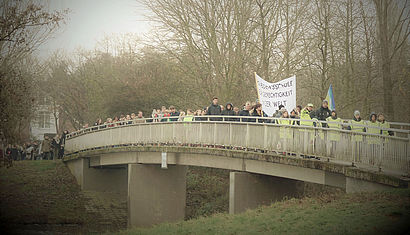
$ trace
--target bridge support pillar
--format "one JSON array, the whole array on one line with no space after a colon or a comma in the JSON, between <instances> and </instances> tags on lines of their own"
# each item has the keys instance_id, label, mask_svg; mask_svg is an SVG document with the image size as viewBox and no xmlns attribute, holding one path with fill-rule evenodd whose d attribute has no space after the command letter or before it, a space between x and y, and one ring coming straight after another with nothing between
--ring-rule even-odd
<instances>
[{"instance_id":1,"label":"bridge support pillar","mask_svg":"<svg viewBox=\"0 0 410 235\"><path fill-rule=\"evenodd\" d=\"M127 167L122 166L106 168L96 168L90 167L89 158L81 158L67 162L67 165L71 172L75 177L82 190L99 191L124 192L125 194L127 190Z\"/></svg>"},{"instance_id":2,"label":"bridge support pillar","mask_svg":"<svg viewBox=\"0 0 410 235\"><path fill-rule=\"evenodd\" d=\"M229 208L229 214L236 214L246 211L248 209L252 209L262 205L269 205L275 201L281 200L285 197L299 197L303 191L304 183L301 181L271 176L254 174L243 172L230 172Z\"/></svg>"},{"instance_id":3,"label":"bridge support pillar","mask_svg":"<svg viewBox=\"0 0 410 235\"><path fill-rule=\"evenodd\" d=\"M147 227L164 222L173 222L183 220L185 216L186 196L186 166L172 166L168 165L168 169L161 169L161 165L128 164L128 227Z\"/></svg>"}]
</instances>

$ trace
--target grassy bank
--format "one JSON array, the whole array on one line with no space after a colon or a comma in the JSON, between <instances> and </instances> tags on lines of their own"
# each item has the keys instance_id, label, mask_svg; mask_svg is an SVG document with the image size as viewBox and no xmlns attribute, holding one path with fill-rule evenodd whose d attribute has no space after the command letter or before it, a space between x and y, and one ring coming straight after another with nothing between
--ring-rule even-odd
<instances>
[{"instance_id":1,"label":"grassy bank","mask_svg":"<svg viewBox=\"0 0 410 235\"><path fill-rule=\"evenodd\" d=\"M229 171L214 169L194 167L189 167L187 177L187 195L186 218L191 220L174 224L164 224L148 229L138 229L123 231L122 234L277 234L285 233L292 234L329 234L402 233L409 229L410 213L410 190L394 190L389 192L357 194L346 195L337 189L313 184L305 184L305 194L303 199L291 199L234 216L226 214L228 210ZM84 208L90 204L81 192L74 178L63 163L50 161L16 161L11 169L0 168L0 230L8 232L14 232L25 234L35 231L73 234L94 232L117 231L122 226L116 226L112 220L107 221L103 220L103 214L91 214Z\"/></svg>"},{"instance_id":2,"label":"grassy bank","mask_svg":"<svg viewBox=\"0 0 410 235\"><path fill-rule=\"evenodd\" d=\"M237 215L219 214L209 217L205 217L173 224L162 224L149 229L134 229L121 232L121 234L284 234L391 234L405 234L409 232L410 220L410 189L398 189L387 192L373 193L343 194L344 193L327 194L313 198L293 199L275 203L267 207L263 207Z\"/></svg>"},{"instance_id":3,"label":"grassy bank","mask_svg":"<svg viewBox=\"0 0 410 235\"><path fill-rule=\"evenodd\" d=\"M67 168L62 162L46 161L21 161L13 163L13 167L9 168L0 168L0 224L2 231L22 233L37 231L56 231L75 232L82 231L82 227L93 223L93 217L86 213L84 205L86 203L80 193L80 188Z\"/></svg>"}]
</instances>

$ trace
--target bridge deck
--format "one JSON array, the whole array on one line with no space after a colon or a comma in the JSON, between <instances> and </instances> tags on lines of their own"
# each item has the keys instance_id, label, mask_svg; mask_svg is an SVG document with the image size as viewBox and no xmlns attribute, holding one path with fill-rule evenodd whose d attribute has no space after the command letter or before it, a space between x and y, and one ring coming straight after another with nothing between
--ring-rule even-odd
<instances>
[{"instance_id":1,"label":"bridge deck","mask_svg":"<svg viewBox=\"0 0 410 235\"><path fill-rule=\"evenodd\" d=\"M105 128L94 128L75 133L68 137L65 148L66 156L83 151L116 146L148 145L205 147L218 149L235 150L246 150L270 153L279 153L292 156L313 156L337 162L344 163L366 169L374 169L386 173L400 175L410 175L410 150L408 138L385 136L359 132L355 132L338 129L320 128L313 127L280 125L269 123L217 122L165 122L143 123Z\"/></svg>"}]
</instances>

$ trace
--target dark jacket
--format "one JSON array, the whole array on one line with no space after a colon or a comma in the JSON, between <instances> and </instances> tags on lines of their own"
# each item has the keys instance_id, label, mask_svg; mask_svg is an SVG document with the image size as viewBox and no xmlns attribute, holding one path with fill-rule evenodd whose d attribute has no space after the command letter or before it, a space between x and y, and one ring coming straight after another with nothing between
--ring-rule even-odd
<instances>
[{"instance_id":1,"label":"dark jacket","mask_svg":"<svg viewBox=\"0 0 410 235\"><path fill-rule=\"evenodd\" d=\"M331 110L330 112L329 108L324 108L322 105L320 108L310 113L310 116L312 119L315 118L322 121L326 121L326 118L330 116L331 114ZM323 123L322 126L325 127L327 126L326 123Z\"/></svg>"},{"instance_id":2,"label":"dark jacket","mask_svg":"<svg viewBox=\"0 0 410 235\"><path fill-rule=\"evenodd\" d=\"M233 111L233 107L232 103L227 103L225 107L225 111L224 109L221 114L225 116L235 116L235 112ZM226 118L223 120L228 121L235 121L234 118ZM230 108L227 107L230 105Z\"/></svg>"},{"instance_id":3,"label":"dark jacket","mask_svg":"<svg viewBox=\"0 0 410 235\"><path fill-rule=\"evenodd\" d=\"M320 108L310 113L310 116L312 119L315 118L322 121L326 121L326 118L330 116L331 114L331 110L330 112L329 108L324 108L322 105Z\"/></svg>"},{"instance_id":4,"label":"dark jacket","mask_svg":"<svg viewBox=\"0 0 410 235\"><path fill-rule=\"evenodd\" d=\"M257 116L264 117L268 117L268 116L265 112L261 111L261 115L259 115L255 109L254 109L251 116ZM257 122L260 123L268 122L270 120L264 119L257 119ZM256 119L253 119L250 121L255 122Z\"/></svg>"},{"instance_id":5,"label":"dark jacket","mask_svg":"<svg viewBox=\"0 0 410 235\"><path fill-rule=\"evenodd\" d=\"M221 107L218 105L214 105L213 103L208 107L207 114L208 115L220 115L222 114ZM221 118L210 118L210 121L221 121Z\"/></svg>"},{"instance_id":6,"label":"dark jacket","mask_svg":"<svg viewBox=\"0 0 410 235\"><path fill-rule=\"evenodd\" d=\"M292 125L300 125L300 121L298 120L292 120ZM300 117L298 117L295 115L290 115L290 118L293 119L300 119Z\"/></svg>"},{"instance_id":7,"label":"dark jacket","mask_svg":"<svg viewBox=\"0 0 410 235\"><path fill-rule=\"evenodd\" d=\"M249 110L243 109L245 110L242 110L239 112L239 116L251 116ZM246 122L253 121L246 118L242 118L242 122Z\"/></svg>"},{"instance_id":8,"label":"dark jacket","mask_svg":"<svg viewBox=\"0 0 410 235\"><path fill-rule=\"evenodd\" d=\"M173 112L171 112L170 115L172 117L177 117L175 118L169 118L170 121L178 121L178 120L180 113L177 111Z\"/></svg>"}]
</instances>

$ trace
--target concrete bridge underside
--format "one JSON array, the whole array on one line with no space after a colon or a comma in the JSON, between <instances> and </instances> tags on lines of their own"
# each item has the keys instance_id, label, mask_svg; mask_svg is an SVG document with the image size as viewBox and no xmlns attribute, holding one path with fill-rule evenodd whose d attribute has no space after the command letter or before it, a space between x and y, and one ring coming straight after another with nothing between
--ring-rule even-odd
<instances>
[{"instance_id":1,"label":"concrete bridge underside","mask_svg":"<svg viewBox=\"0 0 410 235\"><path fill-rule=\"evenodd\" d=\"M230 179L229 213L238 213L288 197L296 196L303 193L303 182L309 182L338 187L344 189L347 193L388 189L394 187L408 187L407 182L402 179L356 168L350 165L285 156L239 151L202 148L178 147L121 147L92 150L70 155L64 159L66 163L83 190L108 191L120 191L128 193L128 226L146 227L163 222L171 222L183 220L185 213L186 187L186 166L197 166L218 168L231 170ZM166 161L167 169L160 168L164 162L162 152L166 152Z\"/></svg>"}]
</instances>

